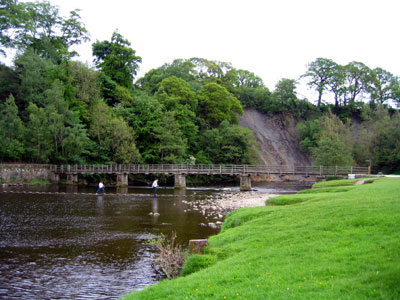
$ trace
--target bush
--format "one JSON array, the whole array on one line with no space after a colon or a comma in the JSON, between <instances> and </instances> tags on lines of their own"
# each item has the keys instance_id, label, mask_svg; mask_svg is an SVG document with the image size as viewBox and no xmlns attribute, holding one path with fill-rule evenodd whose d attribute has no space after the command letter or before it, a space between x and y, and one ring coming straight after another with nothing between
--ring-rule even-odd
<instances>
[{"instance_id":1,"label":"bush","mask_svg":"<svg viewBox=\"0 0 400 300\"><path fill-rule=\"evenodd\" d=\"M176 235L175 231L169 240L165 235L161 235L156 239L150 239L149 244L156 246L160 253L159 257L155 261L156 265L160 268L161 272L169 279L171 279L179 276L185 260L185 253L181 245L175 244Z\"/></svg>"}]
</instances>

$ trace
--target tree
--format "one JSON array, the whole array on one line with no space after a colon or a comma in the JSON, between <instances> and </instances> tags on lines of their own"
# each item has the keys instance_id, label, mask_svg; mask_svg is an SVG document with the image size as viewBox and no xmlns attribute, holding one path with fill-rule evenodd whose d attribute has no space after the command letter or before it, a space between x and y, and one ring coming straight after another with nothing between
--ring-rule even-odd
<instances>
[{"instance_id":1,"label":"tree","mask_svg":"<svg viewBox=\"0 0 400 300\"><path fill-rule=\"evenodd\" d=\"M198 110L199 115L205 120L205 124L207 128L217 127L223 120L236 124L238 123L238 119L235 113L242 114L243 110L239 100L229 93L227 89L215 83L209 83L204 86L197 94L198 102L199 103Z\"/></svg>"},{"instance_id":2,"label":"tree","mask_svg":"<svg viewBox=\"0 0 400 300\"><path fill-rule=\"evenodd\" d=\"M275 112L292 111L295 109L297 101L296 82L295 80L283 78L277 83L273 92L271 96L272 100L278 107Z\"/></svg>"},{"instance_id":3,"label":"tree","mask_svg":"<svg viewBox=\"0 0 400 300\"><path fill-rule=\"evenodd\" d=\"M16 160L21 159L25 151L23 142L24 128L23 122L21 120L18 115L18 108L14 101L14 97L10 95L4 104L0 106L0 156L1 160L7 159L10 160Z\"/></svg>"},{"instance_id":4,"label":"tree","mask_svg":"<svg viewBox=\"0 0 400 300\"><path fill-rule=\"evenodd\" d=\"M205 160L209 163L232 164L249 164L253 162L255 156L253 148L256 144L256 141L252 131L250 129L230 124L225 119L217 128L206 130L200 138L200 149L203 149L195 156L201 160Z\"/></svg>"},{"instance_id":5,"label":"tree","mask_svg":"<svg viewBox=\"0 0 400 300\"><path fill-rule=\"evenodd\" d=\"M142 60L140 56L136 56L136 51L130 48L131 43L127 40L123 38L124 37L115 30L110 41L95 42L92 46L93 56L95 57L94 61L97 67L100 69L116 83L129 89L133 86L133 80L139 68L139 64Z\"/></svg>"},{"instance_id":6,"label":"tree","mask_svg":"<svg viewBox=\"0 0 400 300\"><path fill-rule=\"evenodd\" d=\"M31 102L39 106L44 106L45 97L44 92L51 86L51 81L49 78L49 69L55 65L49 60L41 57L34 53L33 49L28 49L16 57L15 62L15 71L18 75L20 82L20 96L23 101L26 108L30 102Z\"/></svg>"},{"instance_id":7,"label":"tree","mask_svg":"<svg viewBox=\"0 0 400 300\"><path fill-rule=\"evenodd\" d=\"M360 62L355 62L353 61L344 67L345 72L346 88L346 92L345 105L347 104L347 100L349 105L353 107L355 104L357 97L362 95L363 93L367 91L367 88L370 83L372 79L371 74L371 70L364 64Z\"/></svg>"},{"instance_id":8,"label":"tree","mask_svg":"<svg viewBox=\"0 0 400 300\"><path fill-rule=\"evenodd\" d=\"M159 163L184 163L187 149L187 140L183 136L179 125L177 121L176 123L175 117L173 112L165 112L162 116L157 127L154 128L154 137L157 142L157 146L160 160Z\"/></svg>"},{"instance_id":9,"label":"tree","mask_svg":"<svg viewBox=\"0 0 400 300\"><path fill-rule=\"evenodd\" d=\"M371 97L371 101L372 101L378 104L382 104L386 103L390 100L395 100L397 95L396 94L400 87L399 80L394 75L387 71L381 68L375 68L372 72L371 84L366 88L370 93Z\"/></svg>"},{"instance_id":10,"label":"tree","mask_svg":"<svg viewBox=\"0 0 400 300\"><path fill-rule=\"evenodd\" d=\"M102 101L98 101L97 103L93 103L90 110L91 123L89 131L97 143L97 148L94 150L98 152L94 156L101 160L101 161L123 163L133 163L140 160L140 154L136 147L135 132L123 118L119 116L115 116L107 105Z\"/></svg>"},{"instance_id":11,"label":"tree","mask_svg":"<svg viewBox=\"0 0 400 300\"><path fill-rule=\"evenodd\" d=\"M332 76L329 78L327 82L327 87L328 85L330 91L334 94L335 103L335 107L337 107L342 104L345 105L345 97L346 91L345 80L346 78L345 73L345 69L343 66L339 65L336 64L332 70Z\"/></svg>"},{"instance_id":12,"label":"tree","mask_svg":"<svg viewBox=\"0 0 400 300\"><path fill-rule=\"evenodd\" d=\"M300 145L301 149L306 152L311 154L313 149L317 146L317 142L319 137L320 137L321 127L320 122L317 120L311 120L306 122L297 125L297 129L299 133Z\"/></svg>"},{"instance_id":13,"label":"tree","mask_svg":"<svg viewBox=\"0 0 400 300\"><path fill-rule=\"evenodd\" d=\"M0 47L8 48L12 47L14 41L12 35L13 31L19 26L19 21L17 17L20 12L20 8L16 0L2 0L0 3ZM0 48L0 54L5 56L6 54L4 50Z\"/></svg>"},{"instance_id":14,"label":"tree","mask_svg":"<svg viewBox=\"0 0 400 300\"><path fill-rule=\"evenodd\" d=\"M386 173L396 172L400 171L400 116L398 112L390 114L387 108L382 105L378 105L376 110L370 112L371 116L368 120L362 123L362 127L360 131L360 135L356 142L355 149L355 158L360 165L368 165L371 163L375 172L382 171Z\"/></svg>"},{"instance_id":15,"label":"tree","mask_svg":"<svg viewBox=\"0 0 400 300\"><path fill-rule=\"evenodd\" d=\"M335 62L330 59L322 58L317 58L315 61L309 64L307 72L303 75L301 77L305 78L309 78L308 87L315 88L318 93L317 107L321 106L323 92L326 90L328 85L335 73L335 70L337 70L338 66Z\"/></svg>"},{"instance_id":16,"label":"tree","mask_svg":"<svg viewBox=\"0 0 400 300\"><path fill-rule=\"evenodd\" d=\"M183 80L174 76L164 79L158 86L158 90L155 95L155 98L163 105L165 110L174 113L174 119L178 122L184 138L186 138L190 147L194 146L198 131L198 127L196 124L196 116L195 112L197 109L197 99L194 92L191 92L190 85Z\"/></svg>"},{"instance_id":17,"label":"tree","mask_svg":"<svg viewBox=\"0 0 400 300\"><path fill-rule=\"evenodd\" d=\"M73 61L68 64L68 72L71 77L71 83L75 88L75 97L81 101L87 104L91 104L91 101L96 100L100 98L100 93L99 76L98 72L91 69L82 63Z\"/></svg>"},{"instance_id":18,"label":"tree","mask_svg":"<svg viewBox=\"0 0 400 300\"><path fill-rule=\"evenodd\" d=\"M154 132L155 128L159 126L160 120L164 113L162 104L152 97L142 92L137 92L134 96L132 107L126 108L119 108L115 111L127 120L129 124L134 130L137 143L136 144L141 156L143 163L154 163L159 162L159 153L158 146L154 139L155 134Z\"/></svg>"},{"instance_id":19,"label":"tree","mask_svg":"<svg viewBox=\"0 0 400 300\"><path fill-rule=\"evenodd\" d=\"M316 147L311 149L312 156L314 160L314 164L330 166L341 165L351 165L353 161L352 155L353 139L350 133L349 126L345 124L335 115L329 112L319 119L320 127L319 136L316 142Z\"/></svg>"},{"instance_id":20,"label":"tree","mask_svg":"<svg viewBox=\"0 0 400 300\"><path fill-rule=\"evenodd\" d=\"M27 125L26 138L25 137L26 142L27 152L31 160L36 163L41 162L45 163L50 161L50 156L52 152L52 144L53 146L52 138L48 130L49 124L44 108L40 108L35 104L31 102L27 108L27 112L29 116L29 120Z\"/></svg>"},{"instance_id":21,"label":"tree","mask_svg":"<svg viewBox=\"0 0 400 300\"><path fill-rule=\"evenodd\" d=\"M64 59L68 59L78 53L74 52L68 52L69 47L89 40L88 33L80 19L78 10L71 11L69 18L61 17L57 8L51 5L48 1L38 2L29 2L19 3L16 1L5 0L5 5L1 5L1 11L4 12L3 18L4 24L1 28L1 38L2 46L7 47L16 47L23 51L29 48L33 49L36 53L43 57L52 59L52 61L58 63Z\"/></svg>"},{"instance_id":22,"label":"tree","mask_svg":"<svg viewBox=\"0 0 400 300\"><path fill-rule=\"evenodd\" d=\"M323 136L319 139L317 143L317 147L313 149L312 155L314 160L314 165L336 166L352 165L353 161L351 153L349 150L337 134L334 134L329 136Z\"/></svg>"}]
</instances>

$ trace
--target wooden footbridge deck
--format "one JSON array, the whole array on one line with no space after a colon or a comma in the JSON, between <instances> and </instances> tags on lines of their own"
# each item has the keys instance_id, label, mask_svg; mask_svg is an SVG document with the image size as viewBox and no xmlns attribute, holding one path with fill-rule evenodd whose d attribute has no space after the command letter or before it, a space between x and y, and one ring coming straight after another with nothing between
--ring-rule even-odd
<instances>
[{"instance_id":1,"label":"wooden footbridge deck","mask_svg":"<svg viewBox=\"0 0 400 300\"><path fill-rule=\"evenodd\" d=\"M186 188L186 182L185 176L192 174L219 175L233 175L240 176L241 181L240 184L242 190L246 190L251 189L251 176L264 175L276 175L283 176L287 175L298 176L334 176L352 174L369 174L369 167L339 166L276 166L254 165L217 165L195 164L116 164L112 165L49 165L50 170L56 174L66 174L68 180L73 183L78 181L78 174L117 174L117 184L120 186L128 186L128 174L171 174L175 175L175 188Z\"/></svg>"}]
</instances>

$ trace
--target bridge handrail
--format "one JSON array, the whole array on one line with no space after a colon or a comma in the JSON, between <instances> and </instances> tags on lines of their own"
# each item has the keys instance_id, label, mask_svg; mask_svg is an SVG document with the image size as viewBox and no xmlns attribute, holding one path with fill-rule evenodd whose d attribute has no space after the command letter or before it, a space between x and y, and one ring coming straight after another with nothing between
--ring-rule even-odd
<instances>
[{"instance_id":1,"label":"bridge handrail","mask_svg":"<svg viewBox=\"0 0 400 300\"><path fill-rule=\"evenodd\" d=\"M111 164L107 165L51 165L50 169L57 173L171 173L194 174L270 174L287 174L324 175L328 175L363 174L368 174L370 168L366 167L344 166L288 166L284 165L278 166L254 165L203 164Z\"/></svg>"}]
</instances>

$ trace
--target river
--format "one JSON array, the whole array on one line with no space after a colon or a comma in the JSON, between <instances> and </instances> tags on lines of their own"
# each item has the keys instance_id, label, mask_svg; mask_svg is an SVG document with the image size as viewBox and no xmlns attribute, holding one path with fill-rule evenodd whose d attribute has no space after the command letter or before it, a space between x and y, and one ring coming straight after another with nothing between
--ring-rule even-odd
<instances>
[{"instance_id":1,"label":"river","mask_svg":"<svg viewBox=\"0 0 400 300\"><path fill-rule=\"evenodd\" d=\"M209 222L200 212L186 210L188 201L197 201L219 193L238 192L238 187L212 188L189 188L185 190L175 190L171 188L159 189L157 197L152 196L152 190L148 188L132 188L120 190L108 187L105 195L94 195L96 187L84 187L51 185L38 187L0 187L0 246L0 299L117 299L131 291L139 290L156 282L158 279L151 265L156 255L154 248L147 243L148 239L153 238L162 233L168 235L176 231L178 241L185 247L190 239L207 238L220 230L198 225ZM261 192L281 193L301 189L301 186L288 187L260 187ZM50 194L34 193L30 194L22 192L45 192ZM19 193L3 193L8 190L16 191Z\"/></svg>"}]
</instances>

